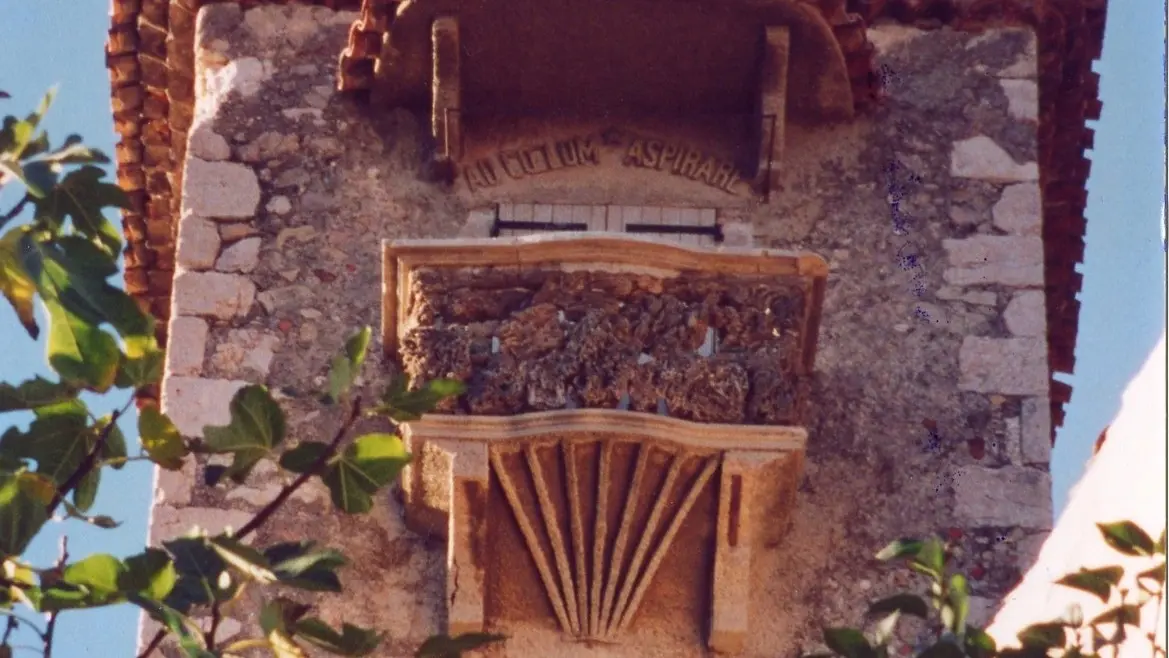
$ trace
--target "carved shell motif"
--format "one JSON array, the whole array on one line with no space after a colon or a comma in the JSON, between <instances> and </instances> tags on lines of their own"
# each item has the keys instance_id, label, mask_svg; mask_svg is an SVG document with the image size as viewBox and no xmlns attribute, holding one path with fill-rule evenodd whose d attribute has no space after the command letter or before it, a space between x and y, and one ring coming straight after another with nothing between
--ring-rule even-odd
<instances>
[{"instance_id":1,"label":"carved shell motif","mask_svg":"<svg viewBox=\"0 0 1169 658\"><path fill-rule=\"evenodd\" d=\"M583 640L611 641L632 623L649 587L691 509L720 464L719 452L702 452L661 442L632 442L615 439L604 441L515 442L491 448L491 465L532 558L555 615L563 631Z\"/></svg>"}]
</instances>

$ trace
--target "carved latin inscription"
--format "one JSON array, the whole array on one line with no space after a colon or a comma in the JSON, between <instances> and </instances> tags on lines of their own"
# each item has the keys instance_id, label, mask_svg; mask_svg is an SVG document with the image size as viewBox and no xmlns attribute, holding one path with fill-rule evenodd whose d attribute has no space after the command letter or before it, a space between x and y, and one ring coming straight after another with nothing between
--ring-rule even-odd
<instances>
[{"instance_id":1,"label":"carved latin inscription","mask_svg":"<svg viewBox=\"0 0 1169 658\"><path fill-rule=\"evenodd\" d=\"M734 164L695 146L678 141L641 136L612 128L603 133L580 135L497 151L493 156L478 159L462 167L463 178L471 191L499 186L504 180L521 180L534 176L584 167L628 167L648 170L684 178L733 195L735 186L746 181Z\"/></svg>"}]
</instances>

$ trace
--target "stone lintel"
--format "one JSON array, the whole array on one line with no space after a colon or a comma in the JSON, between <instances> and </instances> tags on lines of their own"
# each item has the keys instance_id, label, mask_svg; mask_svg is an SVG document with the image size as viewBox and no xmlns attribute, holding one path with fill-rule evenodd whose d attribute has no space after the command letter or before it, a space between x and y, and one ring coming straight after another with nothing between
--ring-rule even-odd
<instances>
[{"instance_id":1,"label":"stone lintel","mask_svg":"<svg viewBox=\"0 0 1169 658\"><path fill-rule=\"evenodd\" d=\"M489 469L486 444L481 444L462 445L452 464L450 486L450 512L448 530L447 570L448 632L452 637L463 633L484 632L484 587L485 581L484 558L487 538L486 529L488 519L485 513L489 482Z\"/></svg>"}]
</instances>

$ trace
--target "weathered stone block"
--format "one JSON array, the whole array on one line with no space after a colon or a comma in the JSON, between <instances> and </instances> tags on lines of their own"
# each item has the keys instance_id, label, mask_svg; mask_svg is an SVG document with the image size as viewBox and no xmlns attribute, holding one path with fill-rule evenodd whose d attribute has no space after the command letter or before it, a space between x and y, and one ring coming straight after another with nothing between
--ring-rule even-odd
<instances>
[{"instance_id":1,"label":"weathered stone block","mask_svg":"<svg viewBox=\"0 0 1169 658\"><path fill-rule=\"evenodd\" d=\"M173 313L179 315L205 316L226 319L246 314L254 302L256 291L255 285L246 277L216 272L201 272L181 271L175 275L173 294Z\"/></svg>"},{"instance_id":2,"label":"weathered stone block","mask_svg":"<svg viewBox=\"0 0 1169 658\"><path fill-rule=\"evenodd\" d=\"M1042 222L1041 207L1041 193L1037 183L1021 183L1006 187L1000 199L993 207L993 220L996 227L1015 235L1037 236L1041 235Z\"/></svg>"},{"instance_id":3,"label":"weathered stone block","mask_svg":"<svg viewBox=\"0 0 1169 658\"><path fill-rule=\"evenodd\" d=\"M176 262L178 266L189 269L198 270L210 269L214 264L219 252L221 241L216 225L207 219L195 215L187 214L180 219L177 240Z\"/></svg>"},{"instance_id":4,"label":"weathered stone block","mask_svg":"<svg viewBox=\"0 0 1169 658\"><path fill-rule=\"evenodd\" d=\"M1050 401L1045 397L1032 397L1023 399L1022 405L1021 426L1021 442L1024 462L1029 463L1049 463L1051 459L1051 424Z\"/></svg>"},{"instance_id":5,"label":"weathered stone block","mask_svg":"<svg viewBox=\"0 0 1169 658\"><path fill-rule=\"evenodd\" d=\"M1015 118L1028 121L1038 121L1038 84L1035 80L1019 79L1001 79L1000 83L1008 100L1008 112Z\"/></svg>"},{"instance_id":6,"label":"weathered stone block","mask_svg":"<svg viewBox=\"0 0 1169 658\"><path fill-rule=\"evenodd\" d=\"M968 526L997 526L1020 527L1032 529L1050 529L1052 525L1051 479L1048 473L1036 469L1020 466L1007 466L996 470L979 466L967 466L956 471L954 482L955 494L955 517L959 523Z\"/></svg>"},{"instance_id":7,"label":"weathered stone block","mask_svg":"<svg viewBox=\"0 0 1169 658\"><path fill-rule=\"evenodd\" d=\"M204 320L194 317L176 315L170 320L169 339L166 352L166 372L171 375L186 375L197 376L201 374L208 333L208 325Z\"/></svg>"},{"instance_id":8,"label":"weathered stone block","mask_svg":"<svg viewBox=\"0 0 1169 658\"><path fill-rule=\"evenodd\" d=\"M990 138L983 134L954 143L951 159L951 176L976 179L992 182L1007 183L1038 180L1038 165L1034 162L1019 164L1001 147Z\"/></svg>"},{"instance_id":9,"label":"weathered stone block","mask_svg":"<svg viewBox=\"0 0 1169 658\"><path fill-rule=\"evenodd\" d=\"M1044 281L1042 239L1034 236L1006 236L976 235L969 238L943 240L943 246L948 253L950 264L956 266L943 271L943 278L951 285L1001 284L1019 286L1042 286Z\"/></svg>"},{"instance_id":10,"label":"weathered stone block","mask_svg":"<svg viewBox=\"0 0 1169 658\"><path fill-rule=\"evenodd\" d=\"M247 273L253 271L258 263L261 241L260 237L251 237L239 241L225 248L216 262L216 269L223 272L238 272Z\"/></svg>"},{"instance_id":11,"label":"weathered stone block","mask_svg":"<svg viewBox=\"0 0 1169 658\"><path fill-rule=\"evenodd\" d=\"M254 171L248 166L230 162L210 162L189 156L184 172L183 183L183 207L185 211L207 218L244 218L254 216L260 201L260 188Z\"/></svg>"},{"instance_id":12,"label":"weathered stone block","mask_svg":"<svg viewBox=\"0 0 1169 658\"><path fill-rule=\"evenodd\" d=\"M189 437L202 437L204 427L208 425L225 425L230 422L229 404L234 394L249 383L244 381L212 379L178 376L168 376L165 381L162 396L162 411L168 415L182 435Z\"/></svg>"},{"instance_id":13,"label":"weathered stone block","mask_svg":"<svg viewBox=\"0 0 1169 658\"><path fill-rule=\"evenodd\" d=\"M155 467L155 476L153 505L160 506L182 507L190 504L192 491L196 476L195 459L185 459L181 469L176 472Z\"/></svg>"},{"instance_id":14,"label":"weathered stone block","mask_svg":"<svg viewBox=\"0 0 1169 658\"><path fill-rule=\"evenodd\" d=\"M1015 293L1003 313L1003 318L1009 331L1016 336L1044 336L1046 332L1045 295L1043 291L1035 290L1028 290Z\"/></svg>"},{"instance_id":15,"label":"weathered stone block","mask_svg":"<svg viewBox=\"0 0 1169 658\"><path fill-rule=\"evenodd\" d=\"M208 161L219 161L229 159L231 154L230 146L224 137L215 133L208 121L203 121L192 126L188 139L188 154L197 158Z\"/></svg>"},{"instance_id":16,"label":"weathered stone block","mask_svg":"<svg viewBox=\"0 0 1169 658\"><path fill-rule=\"evenodd\" d=\"M744 248L753 246L754 242L754 228L749 222L727 222L722 225L723 239L723 246Z\"/></svg>"},{"instance_id":17,"label":"weathered stone block","mask_svg":"<svg viewBox=\"0 0 1169 658\"><path fill-rule=\"evenodd\" d=\"M1014 395L1048 395L1048 375L1046 357L1046 341L1042 338L1014 338L1002 339L968 336L964 340L959 352L960 381L959 388L963 390Z\"/></svg>"}]
</instances>

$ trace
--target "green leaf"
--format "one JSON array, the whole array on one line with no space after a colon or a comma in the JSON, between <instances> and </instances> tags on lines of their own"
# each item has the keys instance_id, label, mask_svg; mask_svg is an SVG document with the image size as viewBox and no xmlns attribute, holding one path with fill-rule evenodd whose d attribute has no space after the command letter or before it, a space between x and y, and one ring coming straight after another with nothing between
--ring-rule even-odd
<instances>
[{"instance_id":1,"label":"green leaf","mask_svg":"<svg viewBox=\"0 0 1169 658\"><path fill-rule=\"evenodd\" d=\"M157 406L149 405L139 411L138 428L143 448L152 461L167 470L180 470L188 453L187 447L178 430L170 419L158 410Z\"/></svg>"},{"instance_id":2,"label":"green leaf","mask_svg":"<svg viewBox=\"0 0 1169 658\"><path fill-rule=\"evenodd\" d=\"M955 574L951 576L947 604L943 609L949 611L948 616L952 617L947 625L950 631L958 635L963 634L969 611L969 604L968 585L965 577L961 574Z\"/></svg>"},{"instance_id":3,"label":"green leaf","mask_svg":"<svg viewBox=\"0 0 1169 658\"><path fill-rule=\"evenodd\" d=\"M972 658L989 658L997 654L997 645L994 639L982 629L974 626L967 626L964 642L966 653Z\"/></svg>"},{"instance_id":4,"label":"green leaf","mask_svg":"<svg viewBox=\"0 0 1169 658\"><path fill-rule=\"evenodd\" d=\"M346 656L363 656L368 655L377 648L381 640L380 635L375 631L350 624L345 622L340 633L318 618L308 618L297 621L294 627L294 634L319 647L337 655Z\"/></svg>"},{"instance_id":5,"label":"green leaf","mask_svg":"<svg viewBox=\"0 0 1169 658\"><path fill-rule=\"evenodd\" d=\"M930 576L939 581L944 577L944 566L945 560L944 547L941 541L932 537L924 541L920 550L910 561L909 565L911 569Z\"/></svg>"},{"instance_id":6,"label":"green leaf","mask_svg":"<svg viewBox=\"0 0 1169 658\"><path fill-rule=\"evenodd\" d=\"M270 584L277 581L277 576L273 573L267 559L258 551L232 538L220 535L210 539L210 545L227 564L242 572L251 579L263 584Z\"/></svg>"},{"instance_id":7,"label":"green leaf","mask_svg":"<svg viewBox=\"0 0 1169 658\"><path fill-rule=\"evenodd\" d=\"M120 355L120 360L115 382L116 387L139 389L160 382L162 378L164 361L164 353L158 348L156 340L153 336L131 336L125 339L125 352Z\"/></svg>"},{"instance_id":8,"label":"green leaf","mask_svg":"<svg viewBox=\"0 0 1169 658\"><path fill-rule=\"evenodd\" d=\"M207 651L202 643L201 633L193 632L191 628L192 624L185 618L182 612L166 604L136 595L129 595L129 600L144 610L154 619L164 624L169 631L177 637L179 647L186 658L220 658L215 654Z\"/></svg>"},{"instance_id":9,"label":"green leaf","mask_svg":"<svg viewBox=\"0 0 1169 658\"><path fill-rule=\"evenodd\" d=\"M234 459L226 474L241 483L256 464L271 453L272 449L285 438L285 418L281 409L264 386L251 385L238 390L230 403L231 420L228 425L220 427L207 426L204 430L204 442L211 452L233 454Z\"/></svg>"},{"instance_id":10,"label":"green leaf","mask_svg":"<svg viewBox=\"0 0 1169 658\"><path fill-rule=\"evenodd\" d=\"M438 635L429 637L419 648L415 654L415 658L458 658L463 652L478 649L506 639L504 635L485 633L465 633L453 637L446 635Z\"/></svg>"},{"instance_id":11,"label":"green leaf","mask_svg":"<svg viewBox=\"0 0 1169 658\"><path fill-rule=\"evenodd\" d=\"M848 628L824 628L823 635L826 645L839 655L845 658L875 658L875 652L863 634L859 630Z\"/></svg>"},{"instance_id":12,"label":"green leaf","mask_svg":"<svg viewBox=\"0 0 1169 658\"><path fill-rule=\"evenodd\" d=\"M439 402L449 397L460 395L465 391L465 385L458 380L446 379L438 379L432 380L413 390L408 390L408 381L404 376L393 381L383 397L383 402L373 409L373 413L385 415L397 422L406 422L419 419L424 414L433 410Z\"/></svg>"},{"instance_id":13,"label":"green leaf","mask_svg":"<svg viewBox=\"0 0 1169 658\"><path fill-rule=\"evenodd\" d=\"M45 588L42 593L40 607L42 611L54 611L98 607L121 602L124 598L118 584L124 576L126 568L116 557L106 554L97 554L66 567L62 574L61 581Z\"/></svg>"},{"instance_id":14,"label":"green leaf","mask_svg":"<svg viewBox=\"0 0 1169 658\"><path fill-rule=\"evenodd\" d=\"M98 429L88 426L88 417L85 405L76 399L64 403L41 407L35 410L38 417L31 423L27 433L14 432L6 433L0 440L0 452L24 459L31 459L37 461L37 473L50 478L59 486L63 485L82 464L97 440ZM84 511L96 488L98 475L94 475L88 482L84 481L78 486L80 502L75 495L75 504ZM92 473L100 474L100 469L94 469Z\"/></svg>"},{"instance_id":15,"label":"green leaf","mask_svg":"<svg viewBox=\"0 0 1169 658\"><path fill-rule=\"evenodd\" d=\"M928 617L929 609L927 603L919 596L906 593L902 593L878 601L869 607L868 614L873 615L879 615L894 612L912 615L924 619Z\"/></svg>"},{"instance_id":16,"label":"green leaf","mask_svg":"<svg viewBox=\"0 0 1169 658\"><path fill-rule=\"evenodd\" d=\"M124 565L114 556L107 554L95 554L66 567L62 576L64 582L80 587L84 587L93 592L112 595L119 591L118 582L125 570Z\"/></svg>"},{"instance_id":17,"label":"green leaf","mask_svg":"<svg viewBox=\"0 0 1169 658\"><path fill-rule=\"evenodd\" d=\"M328 447L325 443L307 441L299 444L294 448L286 451L280 456L279 465L286 470L296 473L306 473L320 457L327 452Z\"/></svg>"},{"instance_id":18,"label":"green leaf","mask_svg":"<svg viewBox=\"0 0 1169 658\"><path fill-rule=\"evenodd\" d=\"M94 166L84 166L69 173L53 188L34 202L36 219L59 228L67 218L72 220L72 225L77 232L102 244L108 253L115 255L121 250L121 241L118 231L103 214L103 209L108 207L126 209L130 207L128 196L115 184L101 181L106 173L102 168Z\"/></svg>"},{"instance_id":19,"label":"green leaf","mask_svg":"<svg viewBox=\"0 0 1169 658\"><path fill-rule=\"evenodd\" d=\"M334 570L346 564L344 556L333 549L314 550L315 544L310 541L277 544L264 550L263 555L267 559L276 578L283 584L311 591L320 591L341 592L341 583Z\"/></svg>"},{"instance_id":20,"label":"green leaf","mask_svg":"<svg viewBox=\"0 0 1169 658\"><path fill-rule=\"evenodd\" d=\"M1139 573L1137 576L1138 583L1142 588L1146 587L1139 581L1146 580L1152 580L1157 584L1163 587L1166 580L1166 564L1162 563L1158 565Z\"/></svg>"},{"instance_id":21,"label":"green leaf","mask_svg":"<svg viewBox=\"0 0 1169 658\"><path fill-rule=\"evenodd\" d=\"M1018 639L1025 648L1049 649L1056 647L1062 647L1066 639L1064 627L1060 622L1047 622L1028 626L1018 633Z\"/></svg>"},{"instance_id":22,"label":"green leaf","mask_svg":"<svg viewBox=\"0 0 1169 658\"><path fill-rule=\"evenodd\" d=\"M1166 555L1166 529L1163 530L1155 546L1155 552L1162 555Z\"/></svg>"},{"instance_id":23,"label":"green leaf","mask_svg":"<svg viewBox=\"0 0 1169 658\"><path fill-rule=\"evenodd\" d=\"M365 326L346 341L344 353L335 357L332 361L328 379L328 389L326 395L326 401L334 403L340 401L341 397L349 390L360 373L361 367L364 362L371 335L371 327Z\"/></svg>"},{"instance_id":24,"label":"green leaf","mask_svg":"<svg viewBox=\"0 0 1169 658\"><path fill-rule=\"evenodd\" d=\"M1089 624L1093 626L1108 623L1114 623L1120 625L1130 625L1139 627L1140 619L1140 606L1135 604L1122 604L1109 609L1092 619Z\"/></svg>"},{"instance_id":25,"label":"green leaf","mask_svg":"<svg viewBox=\"0 0 1169 658\"><path fill-rule=\"evenodd\" d=\"M28 410L73 399L76 395L76 389L64 383L50 381L38 376L33 379L25 381L15 387L7 383L0 382L0 412L23 410Z\"/></svg>"},{"instance_id":26,"label":"green leaf","mask_svg":"<svg viewBox=\"0 0 1169 658\"><path fill-rule=\"evenodd\" d=\"M1099 598L1103 603L1107 603L1113 587L1118 584L1124 573L1124 568L1117 566L1094 569L1082 569L1076 573L1066 575L1055 583L1090 593Z\"/></svg>"},{"instance_id":27,"label":"green leaf","mask_svg":"<svg viewBox=\"0 0 1169 658\"><path fill-rule=\"evenodd\" d=\"M116 521L110 517L102 515L90 516L86 515L75 505L67 500L62 500L62 503L66 510L67 514L67 518L79 520L104 529L111 529L119 527L121 523Z\"/></svg>"},{"instance_id":28,"label":"green leaf","mask_svg":"<svg viewBox=\"0 0 1169 658\"><path fill-rule=\"evenodd\" d=\"M115 424L109 431L100 454L101 460L113 461L112 467L118 470L124 467L128 454L126 440L120 428ZM94 431L101 432L112 420L112 415L106 415L99 419Z\"/></svg>"},{"instance_id":29,"label":"green leaf","mask_svg":"<svg viewBox=\"0 0 1169 658\"><path fill-rule=\"evenodd\" d=\"M45 306L49 316L50 327L47 348L49 363L63 380L77 383L100 393L109 389L115 381L120 354L115 339L108 333L69 312L55 300L45 300Z\"/></svg>"},{"instance_id":30,"label":"green leaf","mask_svg":"<svg viewBox=\"0 0 1169 658\"><path fill-rule=\"evenodd\" d=\"M888 545L875 555L876 559L886 561L902 558L911 557L915 557L921 550L924 544L920 540L908 539L898 539Z\"/></svg>"},{"instance_id":31,"label":"green leaf","mask_svg":"<svg viewBox=\"0 0 1169 658\"><path fill-rule=\"evenodd\" d=\"M8 301L16 313L19 321L31 338L36 339L39 335L39 328L35 320L34 299L37 285L21 265L19 242L25 231L19 227L9 231L0 240L0 291Z\"/></svg>"},{"instance_id":32,"label":"green leaf","mask_svg":"<svg viewBox=\"0 0 1169 658\"><path fill-rule=\"evenodd\" d=\"M10 473L0 472L0 555L22 555L32 539L47 521L48 517L45 504L27 492L20 482L20 473Z\"/></svg>"},{"instance_id":33,"label":"green leaf","mask_svg":"<svg viewBox=\"0 0 1169 658\"><path fill-rule=\"evenodd\" d=\"M227 570L227 564L220 555L210 545L206 538L201 536L189 536L162 543L163 547L171 556L178 578L173 588L164 601L166 605L181 613L187 613L192 606L209 604L214 601L223 601L230 600L238 590L239 586L234 580L228 581L227 587L220 587L223 582L222 576Z\"/></svg>"},{"instance_id":34,"label":"green leaf","mask_svg":"<svg viewBox=\"0 0 1169 658\"><path fill-rule=\"evenodd\" d=\"M1154 554L1156 547L1154 541L1147 533L1134 523L1130 521L1122 521L1097 525L1106 543L1121 553L1131 556L1148 556Z\"/></svg>"},{"instance_id":35,"label":"green leaf","mask_svg":"<svg viewBox=\"0 0 1169 658\"><path fill-rule=\"evenodd\" d=\"M17 160L4 159L0 159L0 180L7 178L12 178L18 180L23 184L29 195L36 199L41 199L45 197L45 190L36 182L35 178L30 178L22 165ZM17 136L24 135L28 125L22 122L14 126L18 131Z\"/></svg>"},{"instance_id":36,"label":"green leaf","mask_svg":"<svg viewBox=\"0 0 1169 658\"><path fill-rule=\"evenodd\" d=\"M322 477L325 484L329 487L334 504L345 513L365 513L373 506L372 494L395 478L411 458L399 438L391 434L375 433L359 437L332 463Z\"/></svg>"}]
</instances>

